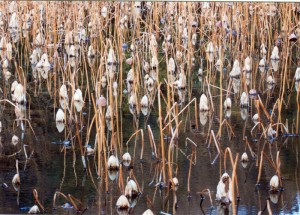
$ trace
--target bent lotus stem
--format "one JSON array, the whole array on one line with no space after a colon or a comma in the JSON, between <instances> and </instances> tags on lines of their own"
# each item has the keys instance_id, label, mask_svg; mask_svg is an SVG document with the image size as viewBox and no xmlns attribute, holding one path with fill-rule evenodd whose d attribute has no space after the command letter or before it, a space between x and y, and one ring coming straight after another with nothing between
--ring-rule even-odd
<instances>
[{"instance_id":1,"label":"bent lotus stem","mask_svg":"<svg viewBox=\"0 0 300 215\"><path fill-rule=\"evenodd\" d=\"M68 194L68 198L69 200L72 204L76 210L77 211L79 211L79 209L71 195L72 194Z\"/></svg>"},{"instance_id":2,"label":"bent lotus stem","mask_svg":"<svg viewBox=\"0 0 300 215\"><path fill-rule=\"evenodd\" d=\"M261 158L259 166L259 172L257 182L258 185L260 180L261 175L263 159L264 156L270 164L278 175L280 181L280 185L282 186L282 182L280 172L280 163L279 150L277 153L276 161L276 165L271 161L269 157L265 154L264 149L262 149L261 154Z\"/></svg>"},{"instance_id":3,"label":"bent lotus stem","mask_svg":"<svg viewBox=\"0 0 300 215\"><path fill-rule=\"evenodd\" d=\"M84 153L82 143L81 138L79 133L78 122L75 122L76 128L76 134L78 141L81 153L82 159L82 161L84 169L86 169L86 165Z\"/></svg>"},{"instance_id":4,"label":"bent lotus stem","mask_svg":"<svg viewBox=\"0 0 300 215\"><path fill-rule=\"evenodd\" d=\"M280 182L280 186L283 187L281 176L280 165L281 165L280 156L280 151L277 151L276 160L276 174L278 174L279 182Z\"/></svg>"},{"instance_id":5,"label":"bent lotus stem","mask_svg":"<svg viewBox=\"0 0 300 215\"><path fill-rule=\"evenodd\" d=\"M267 160L273 168L275 172L277 172L277 168L276 163L275 163L272 161L271 160L263 150L263 155Z\"/></svg>"},{"instance_id":6,"label":"bent lotus stem","mask_svg":"<svg viewBox=\"0 0 300 215\"><path fill-rule=\"evenodd\" d=\"M68 197L64 194L58 191L56 191L53 197L53 208L56 208L56 200L57 196L61 195L62 196L68 201Z\"/></svg>"},{"instance_id":7,"label":"bent lotus stem","mask_svg":"<svg viewBox=\"0 0 300 215\"><path fill-rule=\"evenodd\" d=\"M230 124L228 123L227 119L224 119L220 125L219 130L216 136L216 137L220 137L222 133L221 130L222 132L222 127L225 122L226 124L226 126L229 127L230 133L231 134L235 137L235 133L234 133L232 128Z\"/></svg>"},{"instance_id":8,"label":"bent lotus stem","mask_svg":"<svg viewBox=\"0 0 300 215\"><path fill-rule=\"evenodd\" d=\"M99 112L100 112L99 108L97 111L96 109L96 112L91 121L89 125L89 128L87 132L86 143L90 142L89 141L91 131L93 126L92 127L93 124L96 120L98 113ZM93 100L93 95L92 98Z\"/></svg>"},{"instance_id":9,"label":"bent lotus stem","mask_svg":"<svg viewBox=\"0 0 300 215\"><path fill-rule=\"evenodd\" d=\"M253 137L253 132L256 127L261 124L263 124L261 122L257 122L253 127L250 132Z\"/></svg>"},{"instance_id":10,"label":"bent lotus stem","mask_svg":"<svg viewBox=\"0 0 300 215\"><path fill-rule=\"evenodd\" d=\"M190 160L189 166L188 179L187 190L189 197L190 195L190 180L192 167L193 161L192 163L193 157L194 154L196 158L196 153L193 153ZM173 183L173 179L172 182L172 186L174 186Z\"/></svg>"},{"instance_id":11,"label":"bent lotus stem","mask_svg":"<svg viewBox=\"0 0 300 215\"><path fill-rule=\"evenodd\" d=\"M130 175L134 180L136 184L139 191L140 192L142 192L142 190L133 172L133 170L131 170Z\"/></svg>"},{"instance_id":12,"label":"bent lotus stem","mask_svg":"<svg viewBox=\"0 0 300 215\"><path fill-rule=\"evenodd\" d=\"M33 189L33 193L35 200L43 211L45 210L44 207L40 202L38 197L38 193L36 189Z\"/></svg>"},{"instance_id":13,"label":"bent lotus stem","mask_svg":"<svg viewBox=\"0 0 300 215\"><path fill-rule=\"evenodd\" d=\"M263 160L263 151L262 149L260 157L259 170L258 176L256 184L259 184L261 175Z\"/></svg>"},{"instance_id":14,"label":"bent lotus stem","mask_svg":"<svg viewBox=\"0 0 300 215\"><path fill-rule=\"evenodd\" d=\"M167 81L167 115L165 118L164 122L166 122L167 116L169 120L170 122L171 120L171 114L168 113L174 113L171 110L170 106L171 106L171 98L170 85ZM166 65L168 65L168 55L166 50ZM169 132L172 129L170 125ZM168 78L169 80L169 76L168 74ZM172 106L173 108L174 106L174 105ZM166 80L165 81L166 83Z\"/></svg>"},{"instance_id":15,"label":"bent lotus stem","mask_svg":"<svg viewBox=\"0 0 300 215\"><path fill-rule=\"evenodd\" d=\"M226 120L226 124L228 128L229 127L231 133L235 138L236 136L231 126L228 122L228 120Z\"/></svg>"},{"instance_id":16,"label":"bent lotus stem","mask_svg":"<svg viewBox=\"0 0 300 215\"><path fill-rule=\"evenodd\" d=\"M139 129L141 130L137 130L134 134L132 134L126 143L126 146L128 146L128 144L132 138L138 134L139 133L141 133L142 141L142 145L140 159L141 161L143 157L144 145L144 136L143 129ZM151 140L150 143L151 145Z\"/></svg>"},{"instance_id":17,"label":"bent lotus stem","mask_svg":"<svg viewBox=\"0 0 300 215\"><path fill-rule=\"evenodd\" d=\"M206 83L208 87L207 86L208 90L208 92L210 99L211 106L212 108L213 113L214 111L214 107L212 99L212 96L210 90L210 86L208 82L207 77L206 78Z\"/></svg>"},{"instance_id":18,"label":"bent lotus stem","mask_svg":"<svg viewBox=\"0 0 300 215\"><path fill-rule=\"evenodd\" d=\"M216 147L219 155L220 153L221 155L221 149L220 151L219 145L217 141L213 130L211 130L211 136L212 136Z\"/></svg>"},{"instance_id":19,"label":"bent lotus stem","mask_svg":"<svg viewBox=\"0 0 300 215\"><path fill-rule=\"evenodd\" d=\"M220 121L222 121L223 113L223 104L222 100L223 102L222 96L223 98L222 92L223 88L222 86L223 82L222 84L223 78L223 63L222 63L221 63L220 68L220 81L219 79L220 85L220 102L221 100L219 109L220 115ZM223 58L222 51L220 52L220 56L219 56L221 61L222 62L223 59L221 58ZM222 132L221 127L222 127L220 123L219 129L220 135L221 137Z\"/></svg>"},{"instance_id":20,"label":"bent lotus stem","mask_svg":"<svg viewBox=\"0 0 300 215\"><path fill-rule=\"evenodd\" d=\"M20 111L18 106L13 103L7 99L2 99L1 101L0 99L0 103L3 102L7 102L16 108L17 108L18 111ZM14 121L19 120L20 120L23 121L21 120L27 121L34 135L36 136L34 131L29 120L27 119L23 119L25 118L21 119L17 119Z\"/></svg>"},{"instance_id":21,"label":"bent lotus stem","mask_svg":"<svg viewBox=\"0 0 300 215\"><path fill-rule=\"evenodd\" d=\"M263 110L265 114L272 124L273 122L273 121L270 115L264 106L259 95L258 96L259 100L258 104L259 102L259 108L260 106Z\"/></svg>"},{"instance_id":22,"label":"bent lotus stem","mask_svg":"<svg viewBox=\"0 0 300 215\"><path fill-rule=\"evenodd\" d=\"M154 150L155 157L158 158L156 150L156 146L152 130L150 126L151 125L147 125L147 129L149 138L152 151L153 152Z\"/></svg>"},{"instance_id":23,"label":"bent lotus stem","mask_svg":"<svg viewBox=\"0 0 300 215\"><path fill-rule=\"evenodd\" d=\"M248 146L248 148L251 154L252 158L255 158L257 155L253 152L251 147L248 141L247 135L245 138L246 144L245 149L246 151L246 146Z\"/></svg>"},{"instance_id":24,"label":"bent lotus stem","mask_svg":"<svg viewBox=\"0 0 300 215\"><path fill-rule=\"evenodd\" d=\"M234 94L234 93L228 90L226 90L217 86L213 85L209 83L208 85L214 88L218 89L222 92L223 91L224 91L228 94L225 94L228 96L230 94ZM229 83L228 87L232 81L231 78ZM220 94L221 97L221 92Z\"/></svg>"},{"instance_id":25,"label":"bent lotus stem","mask_svg":"<svg viewBox=\"0 0 300 215\"><path fill-rule=\"evenodd\" d=\"M164 131L169 125L170 124L181 114L183 113L186 108L189 108L187 107L197 99L195 98L193 98L179 113L170 121L166 124L162 130Z\"/></svg>"},{"instance_id":26,"label":"bent lotus stem","mask_svg":"<svg viewBox=\"0 0 300 215\"><path fill-rule=\"evenodd\" d=\"M173 110L176 106L177 105L178 105L176 101L169 110L168 112L167 110L166 116L164 120L165 124L167 121L167 119L172 113L173 117L175 117L173 114Z\"/></svg>"},{"instance_id":27,"label":"bent lotus stem","mask_svg":"<svg viewBox=\"0 0 300 215\"><path fill-rule=\"evenodd\" d=\"M172 163L171 158L171 153L174 143L173 143L175 138L177 135L180 124L181 126L182 121L180 121L178 125L176 127L174 134L173 134L169 144L168 155L168 170L169 178L172 184L172 187L174 187L172 172L172 168L171 163Z\"/></svg>"},{"instance_id":28,"label":"bent lotus stem","mask_svg":"<svg viewBox=\"0 0 300 215\"><path fill-rule=\"evenodd\" d=\"M208 188L203 190L200 192L196 192L199 194L204 195L202 194L207 195L208 195L210 200L211 206L213 206L212 195L211 197L211 192Z\"/></svg>"},{"instance_id":29,"label":"bent lotus stem","mask_svg":"<svg viewBox=\"0 0 300 215\"><path fill-rule=\"evenodd\" d=\"M268 129L273 125L269 124L265 130L263 126L263 131L260 137L260 139L263 135L266 140L267 138L267 133ZM262 123L261 124L262 126Z\"/></svg>"},{"instance_id":30,"label":"bent lotus stem","mask_svg":"<svg viewBox=\"0 0 300 215\"><path fill-rule=\"evenodd\" d=\"M279 99L277 99L273 107L272 112L270 117L272 118L275 110L275 108L277 108L279 104Z\"/></svg>"},{"instance_id":31,"label":"bent lotus stem","mask_svg":"<svg viewBox=\"0 0 300 215\"><path fill-rule=\"evenodd\" d=\"M225 150L224 155L224 168L225 172L227 172L226 167L227 154L229 154L230 159L232 168L233 170L232 174L234 177L234 178L232 177L232 181L233 185L235 184L237 188L237 193L239 197L239 191L237 177L235 172L237 160L238 158L238 153L236 156L236 161L233 160L233 158L231 150L228 146Z\"/></svg>"},{"instance_id":32,"label":"bent lotus stem","mask_svg":"<svg viewBox=\"0 0 300 215\"><path fill-rule=\"evenodd\" d=\"M290 133L288 132L288 128L282 123L276 123L271 125L272 127L276 125L281 125L281 127L283 127L286 133Z\"/></svg>"},{"instance_id":33,"label":"bent lotus stem","mask_svg":"<svg viewBox=\"0 0 300 215\"><path fill-rule=\"evenodd\" d=\"M194 141L187 137L185 143L185 145L186 147L188 142L192 143L196 148L197 146L197 145Z\"/></svg>"}]
</instances>

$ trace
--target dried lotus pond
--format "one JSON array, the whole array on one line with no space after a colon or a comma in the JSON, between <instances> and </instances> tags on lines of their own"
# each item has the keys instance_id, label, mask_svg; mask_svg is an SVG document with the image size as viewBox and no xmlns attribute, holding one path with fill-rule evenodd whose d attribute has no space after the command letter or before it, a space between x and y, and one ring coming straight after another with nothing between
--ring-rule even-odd
<instances>
[{"instance_id":1,"label":"dried lotus pond","mask_svg":"<svg viewBox=\"0 0 300 215\"><path fill-rule=\"evenodd\" d=\"M299 179L300 63L300 3L214 2L180 2L44 1L0 1L0 184L0 214L135 214L139 215L166 214L299 214L300 197Z\"/></svg>"}]
</instances>

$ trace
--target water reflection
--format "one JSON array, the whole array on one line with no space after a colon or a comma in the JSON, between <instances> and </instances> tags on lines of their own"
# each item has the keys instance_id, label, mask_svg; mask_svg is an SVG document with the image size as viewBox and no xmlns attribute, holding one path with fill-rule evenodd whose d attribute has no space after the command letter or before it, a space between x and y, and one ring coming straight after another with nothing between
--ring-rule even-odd
<instances>
[{"instance_id":1,"label":"water reflection","mask_svg":"<svg viewBox=\"0 0 300 215\"><path fill-rule=\"evenodd\" d=\"M64 130L65 126L66 125L62 122L56 122L56 127L59 133L60 133Z\"/></svg>"},{"instance_id":2,"label":"water reflection","mask_svg":"<svg viewBox=\"0 0 300 215\"><path fill-rule=\"evenodd\" d=\"M112 181L116 181L118 179L119 171L117 170L109 170L108 173L109 179Z\"/></svg>"},{"instance_id":3,"label":"water reflection","mask_svg":"<svg viewBox=\"0 0 300 215\"><path fill-rule=\"evenodd\" d=\"M270 193L270 199L273 204L277 204L278 203L280 194L278 193Z\"/></svg>"},{"instance_id":4,"label":"water reflection","mask_svg":"<svg viewBox=\"0 0 300 215\"><path fill-rule=\"evenodd\" d=\"M233 214L232 212L232 208L231 204L229 205L219 204L217 207L217 214L220 215L229 215Z\"/></svg>"},{"instance_id":5,"label":"water reflection","mask_svg":"<svg viewBox=\"0 0 300 215\"><path fill-rule=\"evenodd\" d=\"M39 187L42 200L50 207L53 198L53 194L58 188L65 193L71 193L78 198L82 196L83 202L88 205L88 209L85 213L94 214L100 211L111 214L129 214L142 214L147 207L147 196L152 202L155 212L163 211L167 213L173 213L174 195L168 185L160 183L163 177L162 172L162 162L156 160L152 153L151 144L146 134L148 130L144 130L145 144L143 162L140 162L140 150L141 138L136 141L137 147L129 143L128 152L131 156L131 162L123 160L124 170L133 168L135 176L141 187L142 193L138 198L128 199L131 209L123 211L116 209L114 205L121 193L119 186L122 178L124 183L127 177L130 177L130 171L107 171L108 189L107 191L104 182L106 178L105 171L100 169L99 175L95 174L98 165L94 161L94 153L88 157L88 167L86 172L82 171L81 156L76 156L75 170L73 167L73 154L71 150L64 151L64 145L50 144L50 141L56 141L61 139L61 134L56 131L55 126L65 126L63 122L54 123L53 112L47 115L46 110L35 107L30 110L32 115L44 116L49 124L37 120L33 118L32 122L37 138L26 132L24 138L24 143L29 143L28 149L35 152L25 166L25 159L19 154L17 155L23 158L20 162L20 173L22 184L19 190L19 199L20 207L32 206L32 200L23 196L32 196L32 187ZM253 126L252 120L247 120L249 110L252 116L257 112L252 103L250 109L244 108L240 109L237 101L233 101L232 109L226 110L225 117L230 117L229 123L236 136L231 138L227 134L228 127L224 126L221 138L216 137L222 150L230 144L234 156L247 151L250 158L248 162L242 162L237 165L239 192L242 199L238 208L238 214L255 214L259 211L264 209L266 199L270 198L271 206L273 213L283 213L281 208L285 207L284 214L298 214L300 201L297 185L299 171L297 164L299 157L297 153L299 146L298 141L292 137L285 139L279 138L271 144L260 138L263 128L257 128L257 136L251 137L250 131ZM208 197L204 199L202 206L205 213L214 214L232 214L232 205L217 204L214 200L216 196L217 187L220 177L220 171L224 173L223 156L216 157L217 150L213 142L209 148L207 148L206 140L210 138L210 130L214 130L216 135L220 125L218 120L219 110L215 106L215 114L208 111L199 112L200 124L204 131L203 133L187 131L178 136L178 140L174 145L174 173L180 182L180 186L176 187L176 201L179 207L174 210L177 214L200 214L198 194L202 189L209 189L211 193L213 208ZM258 153L265 144L265 151L271 159L276 159L276 152L280 147L281 168L283 179L284 191L276 193L269 193L269 181L275 171L266 158L264 161L259 186L256 187L260 154ZM1 153L3 166L1 167L3 172L9 168L10 173L0 177L3 183L7 183L9 187L14 190L11 184L11 173L15 173L14 160L3 155L13 154L4 148ZM13 213L20 213L20 209L16 206L17 190L13 193L5 192L0 199ZM122 118L125 126L123 134L127 141L133 132L132 123L133 116L127 112ZM7 138L8 134L9 121L2 121L3 127L1 134L2 146L9 140L12 135ZM157 119L150 112L149 121L155 137L159 129L153 122ZM69 212L60 207L52 213L72 213L76 210L71 206L66 208ZM246 127L245 134L248 138L249 146L244 147L243 133L244 123ZM77 142L72 139L74 134L69 137L69 144L70 150L73 143L78 148ZM187 137L196 142L197 148L189 143L184 146ZM191 198L188 198L187 184L189 179ZM255 160L251 160L250 146L253 151ZM87 143L92 146L97 142L93 139ZM60 205L66 202L63 198L59 198ZM138 126L143 127L144 120L140 120ZM196 154L195 159L191 159L194 150ZM158 147L158 141L154 137L154 142ZM230 176L232 169L228 167L228 172ZM98 186L99 192L95 189L94 183ZM1 206L0 211L8 211ZM189 168L191 164L190 180L189 178ZM104 118L110 123L111 118ZM114 117L112 112L107 116ZM89 115L82 117L87 120ZM83 106L83 112L88 107ZM9 113L14 115L14 109ZM111 131L105 134L111 136ZM72 132L68 128L66 133ZM44 126L46 130L39 129ZM250 99L250 103L256 101ZM241 125L241 119L245 120ZM259 115L264 118L263 113ZM93 172L91 177L89 171ZM95 137L94 132L91 137Z\"/></svg>"},{"instance_id":6,"label":"water reflection","mask_svg":"<svg viewBox=\"0 0 300 215\"><path fill-rule=\"evenodd\" d=\"M208 117L209 112L207 111L201 111L199 114L200 118L200 122L203 126L207 123Z\"/></svg>"},{"instance_id":7,"label":"water reflection","mask_svg":"<svg viewBox=\"0 0 300 215\"><path fill-rule=\"evenodd\" d=\"M225 116L226 118L230 118L232 110L231 112L231 109L226 109L225 112Z\"/></svg>"},{"instance_id":8,"label":"water reflection","mask_svg":"<svg viewBox=\"0 0 300 215\"><path fill-rule=\"evenodd\" d=\"M240 88L241 80L238 78L234 78L231 80L233 80L232 84L233 88L233 90L235 94L239 92Z\"/></svg>"},{"instance_id":9,"label":"water reflection","mask_svg":"<svg viewBox=\"0 0 300 215\"><path fill-rule=\"evenodd\" d=\"M244 120L246 120L248 115L248 109L246 108L241 108L240 114L241 112L241 118Z\"/></svg>"},{"instance_id":10,"label":"water reflection","mask_svg":"<svg viewBox=\"0 0 300 215\"><path fill-rule=\"evenodd\" d=\"M271 65L274 72L277 72L279 69L279 62L281 61L277 60L271 60Z\"/></svg>"}]
</instances>

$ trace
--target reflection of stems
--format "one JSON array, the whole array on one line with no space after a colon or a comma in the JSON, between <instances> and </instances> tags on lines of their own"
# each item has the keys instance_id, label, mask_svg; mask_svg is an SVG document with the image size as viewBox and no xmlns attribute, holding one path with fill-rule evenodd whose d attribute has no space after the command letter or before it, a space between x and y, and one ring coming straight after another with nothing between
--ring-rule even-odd
<instances>
[{"instance_id":1,"label":"reflection of stems","mask_svg":"<svg viewBox=\"0 0 300 215\"><path fill-rule=\"evenodd\" d=\"M80 149L82 158L82 162L84 167L85 170L86 168L86 164L84 154L84 150L83 150L81 138L79 133L78 122L75 123L76 127L76 133Z\"/></svg>"},{"instance_id":2,"label":"reflection of stems","mask_svg":"<svg viewBox=\"0 0 300 215\"><path fill-rule=\"evenodd\" d=\"M93 94L92 95L92 103L95 111L96 110L95 114L91 122L90 128L89 129L88 136L89 138L92 127L93 120L96 119L95 122L96 120L96 140L95 140L97 143L97 148L98 164L98 169L96 170L99 177L100 175L100 170L101 172L100 166L100 162L101 158L100 158L102 146L102 143L100 139L99 127L99 123L98 121L99 119L98 114L98 110L97 110L95 100ZM101 111L101 108L100 109ZM102 111L101 112L102 114Z\"/></svg>"},{"instance_id":3,"label":"reflection of stems","mask_svg":"<svg viewBox=\"0 0 300 215\"><path fill-rule=\"evenodd\" d=\"M19 201L20 191L20 185L18 190L17 197L17 205L19 205Z\"/></svg>"},{"instance_id":4,"label":"reflection of stems","mask_svg":"<svg viewBox=\"0 0 300 215\"><path fill-rule=\"evenodd\" d=\"M259 172L257 180L257 183L258 185L260 180L262 168L263 158L263 149L261 152L260 161L259 168Z\"/></svg>"},{"instance_id":5,"label":"reflection of stems","mask_svg":"<svg viewBox=\"0 0 300 215\"><path fill-rule=\"evenodd\" d=\"M140 192L143 192L144 188L144 178L143 169L143 165L144 164L140 163L141 171L141 176L142 184Z\"/></svg>"},{"instance_id":6,"label":"reflection of stems","mask_svg":"<svg viewBox=\"0 0 300 215\"><path fill-rule=\"evenodd\" d=\"M216 147L219 155L220 153L221 155L221 152L217 141L213 130L211 130L211 136L212 136Z\"/></svg>"},{"instance_id":7,"label":"reflection of stems","mask_svg":"<svg viewBox=\"0 0 300 215\"><path fill-rule=\"evenodd\" d=\"M194 152L191 157L190 164L189 165L188 180L188 187L187 185L188 196L190 196L190 181L192 166L192 162L194 154Z\"/></svg>"},{"instance_id":8,"label":"reflection of stems","mask_svg":"<svg viewBox=\"0 0 300 215\"><path fill-rule=\"evenodd\" d=\"M90 166L91 166L89 162L89 159L87 159L88 163L88 172L92 181L93 184L96 190L98 191L97 184L96 186L95 182L93 178L93 174L92 174Z\"/></svg>"},{"instance_id":9,"label":"reflection of stems","mask_svg":"<svg viewBox=\"0 0 300 215\"><path fill-rule=\"evenodd\" d=\"M295 172L295 176L296 186L299 193L298 177L298 145L296 145L296 163Z\"/></svg>"},{"instance_id":10,"label":"reflection of stems","mask_svg":"<svg viewBox=\"0 0 300 215\"><path fill-rule=\"evenodd\" d=\"M66 170L66 147L65 146L63 147L64 153L64 166L63 175L60 185L60 191L61 189L64 181Z\"/></svg>"},{"instance_id":11,"label":"reflection of stems","mask_svg":"<svg viewBox=\"0 0 300 215\"><path fill-rule=\"evenodd\" d=\"M2 99L1 101L0 99L0 103L3 102L7 102L13 106L18 110L16 111L20 111L21 113L21 111L18 106L17 106L13 103L7 99ZM27 121L34 135L35 135L35 133L33 129L29 120L27 119L21 118L23 119L16 119L21 121L23 121L21 120Z\"/></svg>"},{"instance_id":12,"label":"reflection of stems","mask_svg":"<svg viewBox=\"0 0 300 215\"><path fill-rule=\"evenodd\" d=\"M151 128L150 125L147 125L147 129L149 138L150 142L149 140L151 146L152 152L152 154L154 149L154 154L157 159L157 155L156 146L153 133Z\"/></svg>"},{"instance_id":13,"label":"reflection of stems","mask_svg":"<svg viewBox=\"0 0 300 215\"><path fill-rule=\"evenodd\" d=\"M173 190L173 214L176 214L177 198L177 196L175 190Z\"/></svg>"},{"instance_id":14,"label":"reflection of stems","mask_svg":"<svg viewBox=\"0 0 300 215\"><path fill-rule=\"evenodd\" d=\"M235 137L235 133L234 133L232 128L228 122L227 119L224 119L222 123L220 125L219 131L218 132L216 136L216 137L220 137L221 135L222 127L224 123L225 123L225 124L227 127L228 129L229 127L230 133L231 134Z\"/></svg>"},{"instance_id":15,"label":"reflection of stems","mask_svg":"<svg viewBox=\"0 0 300 215\"><path fill-rule=\"evenodd\" d=\"M86 178L87 174L84 174L82 181L82 191L80 199L81 202L83 202L84 198L85 190L85 186Z\"/></svg>"},{"instance_id":16,"label":"reflection of stems","mask_svg":"<svg viewBox=\"0 0 300 215\"><path fill-rule=\"evenodd\" d=\"M214 107L212 99L212 96L210 90L210 86L208 82L207 77L206 78L206 83L208 87L207 86L209 96L212 109L213 113L214 111Z\"/></svg>"},{"instance_id":17,"label":"reflection of stems","mask_svg":"<svg viewBox=\"0 0 300 215\"><path fill-rule=\"evenodd\" d=\"M267 200L267 208L269 215L272 215L273 214L271 209L269 200Z\"/></svg>"}]
</instances>

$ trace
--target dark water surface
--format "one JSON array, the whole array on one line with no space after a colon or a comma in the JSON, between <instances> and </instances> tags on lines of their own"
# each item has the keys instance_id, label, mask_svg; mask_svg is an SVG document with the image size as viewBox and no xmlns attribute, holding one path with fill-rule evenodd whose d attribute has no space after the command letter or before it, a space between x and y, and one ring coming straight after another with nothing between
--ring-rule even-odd
<instances>
[{"instance_id":1,"label":"dark water surface","mask_svg":"<svg viewBox=\"0 0 300 215\"><path fill-rule=\"evenodd\" d=\"M65 156L62 143L65 139L64 132L59 134L55 127L53 101L46 94L42 104L36 98L32 98L30 113L26 113L30 118L36 136L31 132L28 124L22 140L22 133L20 127L15 126L13 131L14 119L14 110L7 104L1 107L2 122L1 143L0 182L8 184L8 188L1 188L0 195L0 213L27 213L30 207L35 204L32 190L37 189L40 200L45 207L47 213L66 214L76 214L76 209L65 210L61 206L68 201L61 197L57 198L56 202L57 210L52 210L54 193L59 190L63 193L72 195L81 200L87 208L84 214L117 214L115 204L121 193L116 181L109 181L109 194L105 190L105 178L101 179L96 176L93 156L88 156L87 162L92 176L92 181L89 171L83 171L79 150L74 154L72 149L66 149ZM177 173L173 173L179 180L180 185L176 193L178 202L176 214L222 214L215 201L216 188L220 177L224 170L223 161L223 155L219 157L212 163L218 152L212 142L210 149L206 145L210 124L213 131L217 133L219 125L218 121L219 109L216 105L216 114L208 116L208 120L204 126L199 121L199 131L195 132L191 129L195 123L192 107L190 115L183 114L187 121L182 124L178 140L175 141L174 154L174 163L177 163ZM233 129L236 136L229 140L228 131L224 126L221 144L223 151L227 146L231 147L234 157L238 152L240 157L245 149L245 142L243 138L244 131L255 154L266 143L265 151L271 159L276 160L276 152L280 149L281 169L283 179L284 191L271 196L271 207L274 214L299 214L299 169L298 165L299 155L299 139L295 137L280 137L271 143L262 139L258 141L251 137L250 131L254 124L251 120L253 108L249 110L247 120L242 120L240 112L240 108L234 103L229 122ZM148 208L147 197L151 200L156 214L173 214L173 192L166 198L168 194L167 189L161 190L154 186L159 180L160 163L153 159L147 132L144 128L145 138L145 146L143 164L139 160L141 139L136 142L135 158L133 167L135 175L142 190L142 194L137 201L136 206L131 210L131 214L141 214ZM245 169L239 161L237 169L238 185L241 199L238 205L238 214L256 214L266 206L266 201L269 197L269 180L276 172L265 159L263 165L260 185L256 186L258 171L258 161L251 158L248 148L247 152L250 159ZM123 112L123 138L125 143L134 131L132 115ZM191 139L197 144L196 153L196 160L192 167L190 179L190 198L187 190L190 161L186 157L192 154L194 147L191 143L184 144L187 137ZM11 180L16 172L15 161L16 156L19 160L19 165L21 180L20 193L16 192L12 186ZM93 115L88 103L86 103L83 118L82 138L85 139L86 127ZM157 123L156 113L152 112L147 123L152 127L156 143L158 144L159 129ZM210 205L209 198L206 194L201 204L201 198L198 192L208 188L212 193L213 206ZM16 155L8 156L20 150L22 144L29 145L25 148L30 158L26 161L23 150ZM16 146L11 146L11 139L14 133L23 141ZM134 151L134 141L130 141L128 150L133 157ZM141 116L139 120L140 129L145 127L145 118ZM285 114L291 123L296 113L295 109L293 113ZM123 172L124 184L129 173L128 169L124 167ZM95 134L91 133L90 143L93 147ZM230 175L232 169L228 159L227 171ZM95 186L99 186L99 194L96 190ZM218 97L215 104L219 104Z\"/></svg>"}]
</instances>

